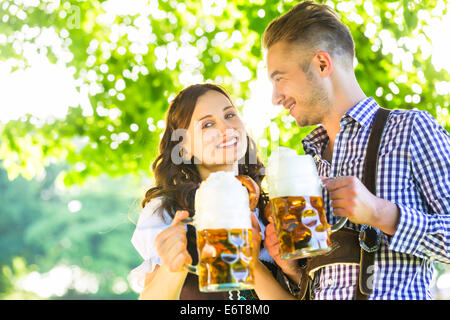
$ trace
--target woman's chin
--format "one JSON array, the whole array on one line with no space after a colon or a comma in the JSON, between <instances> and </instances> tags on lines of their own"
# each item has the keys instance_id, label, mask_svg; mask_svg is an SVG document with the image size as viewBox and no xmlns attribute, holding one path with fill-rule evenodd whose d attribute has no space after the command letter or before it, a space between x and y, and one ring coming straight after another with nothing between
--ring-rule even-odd
<instances>
[{"instance_id":1,"label":"woman's chin","mask_svg":"<svg viewBox=\"0 0 450 320\"><path fill-rule=\"evenodd\" d=\"M212 157L207 159L203 158L203 164L207 166L230 165L234 164L240 160L245 157L246 151L240 146L234 146L236 147L228 148L216 149L213 154L211 154Z\"/></svg>"},{"instance_id":2,"label":"woman's chin","mask_svg":"<svg viewBox=\"0 0 450 320\"><path fill-rule=\"evenodd\" d=\"M239 148L235 148L232 150L227 150L227 151L224 155L223 159L224 163L230 164L235 163L244 158L246 153L246 150L238 149Z\"/></svg>"}]
</instances>

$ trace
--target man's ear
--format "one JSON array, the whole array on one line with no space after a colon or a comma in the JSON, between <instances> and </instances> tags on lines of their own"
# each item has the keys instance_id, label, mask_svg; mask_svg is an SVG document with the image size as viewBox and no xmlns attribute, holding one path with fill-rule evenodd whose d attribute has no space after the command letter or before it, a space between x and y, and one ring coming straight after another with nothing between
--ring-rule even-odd
<instances>
[{"instance_id":1,"label":"man's ear","mask_svg":"<svg viewBox=\"0 0 450 320\"><path fill-rule=\"evenodd\" d=\"M332 59L330 55L325 51L318 51L314 57L312 62L315 67L319 73L321 77L325 78L329 76L332 72L334 67Z\"/></svg>"}]
</instances>

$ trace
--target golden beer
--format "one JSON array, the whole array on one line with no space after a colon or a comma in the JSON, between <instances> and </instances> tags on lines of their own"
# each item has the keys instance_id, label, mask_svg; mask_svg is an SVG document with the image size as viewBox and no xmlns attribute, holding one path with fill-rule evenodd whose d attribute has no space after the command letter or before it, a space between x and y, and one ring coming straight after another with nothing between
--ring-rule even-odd
<instances>
[{"instance_id":1,"label":"golden beer","mask_svg":"<svg viewBox=\"0 0 450 320\"><path fill-rule=\"evenodd\" d=\"M197 273L199 277L199 287L200 291L205 292L253 289L254 281L254 275L253 271L254 259L252 254L253 248L252 235L252 231L248 229L204 229L197 232L197 244L199 255L199 261L197 267Z\"/></svg>"},{"instance_id":2,"label":"golden beer","mask_svg":"<svg viewBox=\"0 0 450 320\"><path fill-rule=\"evenodd\" d=\"M321 196L288 196L270 199L270 213L273 218L280 247L280 255L282 259L308 257L325 253L331 250L331 245L330 238L331 228L326 219Z\"/></svg>"},{"instance_id":3,"label":"golden beer","mask_svg":"<svg viewBox=\"0 0 450 320\"><path fill-rule=\"evenodd\" d=\"M183 223L190 223L195 226L197 235L198 263L195 267L185 263L185 269L199 276L199 290L203 292L210 292L253 289L254 283L254 264L252 235L251 212L256 206L259 198L259 187L250 177L242 176L237 176L232 172L219 171L211 173L207 179L202 182L196 192L195 199L195 214L192 221Z\"/></svg>"},{"instance_id":4,"label":"golden beer","mask_svg":"<svg viewBox=\"0 0 450 320\"><path fill-rule=\"evenodd\" d=\"M323 254L331 250L330 234L341 228L346 222L348 218L340 218L332 227L327 223L322 196L322 186L313 157L309 155L298 155L295 150L283 146L273 151L268 160L267 173L267 180L269 199L269 204L266 208L266 216L272 216L280 246L280 255L282 259L303 258Z\"/></svg>"}]
</instances>

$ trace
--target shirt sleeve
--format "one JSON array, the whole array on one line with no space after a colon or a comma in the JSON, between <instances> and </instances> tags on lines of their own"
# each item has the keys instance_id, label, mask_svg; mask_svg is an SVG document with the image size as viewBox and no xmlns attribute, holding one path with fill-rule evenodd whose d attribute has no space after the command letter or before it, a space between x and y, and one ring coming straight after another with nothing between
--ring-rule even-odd
<instances>
[{"instance_id":1,"label":"shirt sleeve","mask_svg":"<svg viewBox=\"0 0 450 320\"><path fill-rule=\"evenodd\" d=\"M160 232L169 227L172 219L166 211L162 209L162 198L160 197L152 200L144 207L139 216L135 231L134 232L131 239L132 244L143 259L142 263L131 271L128 278L131 285L138 290L142 290L144 286L146 273L151 273L155 269L156 265L161 265L161 261L154 245L155 238Z\"/></svg>"},{"instance_id":2,"label":"shirt sleeve","mask_svg":"<svg viewBox=\"0 0 450 320\"><path fill-rule=\"evenodd\" d=\"M427 112L421 110L415 118L413 125L410 141L411 170L414 180L424 199L407 199L411 201L423 201L429 209L425 212L412 208L406 204L396 203L400 211L400 220L396 230L390 242L389 249L396 251L415 255L422 258L444 263L450 263L450 142L450 136L442 126Z\"/></svg>"}]
</instances>

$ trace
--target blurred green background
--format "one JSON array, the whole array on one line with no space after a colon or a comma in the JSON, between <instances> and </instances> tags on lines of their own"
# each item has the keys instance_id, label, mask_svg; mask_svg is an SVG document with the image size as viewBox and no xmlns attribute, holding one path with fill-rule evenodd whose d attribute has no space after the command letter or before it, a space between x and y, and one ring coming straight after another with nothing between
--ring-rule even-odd
<instances>
[{"instance_id":1,"label":"blurred green background","mask_svg":"<svg viewBox=\"0 0 450 320\"><path fill-rule=\"evenodd\" d=\"M152 184L151 164L156 155L159 139L165 125L164 115L170 101L179 90L192 83L213 82L226 86L239 110L249 132L258 143L261 157L265 160L274 146L285 145L302 152L300 141L312 128L298 128L290 115L270 103L271 87L266 75L264 54L261 50L261 34L269 22L295 5L296 1L228 0L140 0L76 1L0 0L0 299L137 299L138 293L127 280L129 271L141 263L141 258L129 242L140 210L139 204L145 192ZM450 62L448 1L372 1L333 1L321 1L335 9L351 30L356 44L356 75L365 93L374 97L384 107L428 110L449 132ZM432 289L435 299L450 299L450 267L438 264Z\"/></svg>"}]
</instances>

